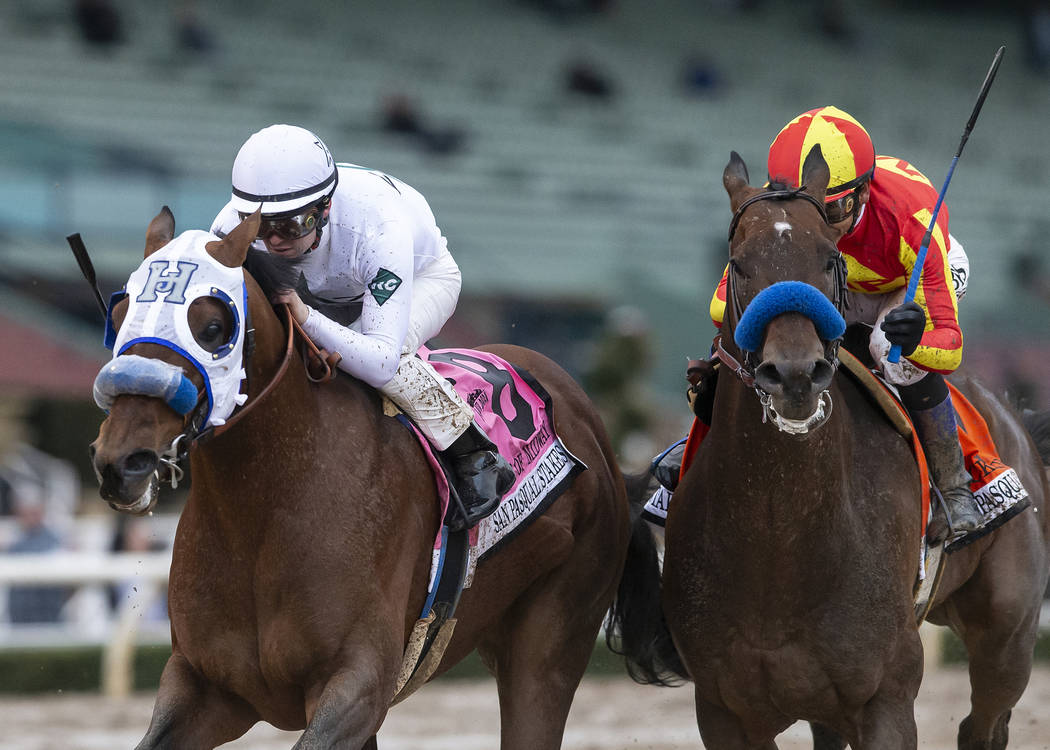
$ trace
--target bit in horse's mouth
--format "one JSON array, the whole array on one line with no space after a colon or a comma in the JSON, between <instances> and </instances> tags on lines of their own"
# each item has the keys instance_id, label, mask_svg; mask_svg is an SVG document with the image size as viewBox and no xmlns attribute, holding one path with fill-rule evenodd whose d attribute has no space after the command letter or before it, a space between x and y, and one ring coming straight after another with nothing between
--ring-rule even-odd
<instances>
[{"instance_id":1,"label":"bit in horse's mouth","mask_svg":"<svg viewBox=\"0 0 1050 750\"><path fill-rule=\"evenodd\" d=\"M763 421L770 421L779 431L793 435L806 435L812 430L817 428L826 422L832 411L832 403L829 391L824 391L820 395L813 413L809 417L802 419L793 419L782 416L773 404L773 397L765 397L761 399L764 412Z\"/></svg>"},{"instance_id":2,"label":"bit in horse's mouth","mask_svg":"<svg viewBox=\"0 0 1050 750\"><path fill-rule=\"evenodd\" d=\"M134 515L145 515L150 512L156 503L159 496L159 481L156 473L154 473L150 480L146 489L141 495L132 502L127 504L118 503L112 500L107 500L107 503L113 510Z\"/></svg>"}]
</instances>

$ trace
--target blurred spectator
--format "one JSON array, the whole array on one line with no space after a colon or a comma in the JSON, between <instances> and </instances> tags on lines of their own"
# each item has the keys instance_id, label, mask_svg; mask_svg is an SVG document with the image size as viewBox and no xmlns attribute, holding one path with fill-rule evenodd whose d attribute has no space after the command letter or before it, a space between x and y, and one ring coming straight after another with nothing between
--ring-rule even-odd
<instances>
[{"instance_id":1,"label":"blurred spectator","mask_svg":"<svg viewBox=\"0 0 1050 750\"><path fill-rule=\"evenodd\" d=\"M582 378L583 386L601 414L615 449L627 463L637 463L640 455L642 461L647 461L653 451L651 440L645 438L657 420L657 407L644 388L644 376L652 355L649 340L649 327L644 313L636 307L622 306L610 311L604 330L597 342L592 362Z\"/></svg>"},{"instance_id":2,"label":"blurred spectator","mask_svg":"<svg viewBox=\"0 0 1050 750\"><path fill-rule=\"evenodd\" d=\"M1050 306L1050 274L1047 270L1041 257L1034 251L1026 251L1014 256L1013 261L1013 274L1014 282L1021 288L1031 293Z\"/></svg>"},{"instance_id":3,"label":"blurred spectator","mask_svg":"<svg viewBox=\"0 0 1050 750\"><path fill-rule=\"evenodd\" d=\"M599 101L611 101L615 95L615 87L608 75L599 69L596 64L584 59L580 59L567 64L565 71L565 84L567 91Z\"/></svg>"},{"instance_id":4,"label":"blurred spectator","mask_svg":"<svg viewBox=\"0 0 1050 750\"><path fill-rule=\"evenodd\" d=\"M383 99L380 110L380 123L383 130L387 132L410 137L428 153L445 155L462 150L467 134L461 129L449 126L441 128L432 127L424 122L424 118L415 102L403 94L392 94Z\"/></svg>"},{"instance_id":5,"label":"blurred spectator","mask_svg":"<svg viewBox=\"0 0 1050 750\"><path fill-rule=\"evenodd\" d=\"M857 35L854 27L850 21L851 10L843 0L816 0L815 9L818 25L823 35L829 40L848 47L853 45L857 40Z\"/></svg>"},{"instance_id":6,"label":"blurred spectator","mask_svg":"<svg viewBox=\"0 0 1050 750\"><path fill-rule=\"evenodd\" d=\"M61 538L45 523L45 512L46 504L42 488L34 483L13 484L13 504L19 528L18 535L6 552L13 554L37 554L57 551L62 548ZM52 623L61 621L62 609L72 593L71 588L56 586L11 586L8 595L8 615L11 622L16 624L33 623Z\"/></svg>"},{"instance_id":7,"label":"blurred spectator","mask_svg":"<svg viewBox=\"0 0 1050 750\"><path fill-rule=\"evenodd\" d=\"M1026 59L1029 66L1034 72L1044 73L1050 70L1050 3L1045 0L1027 0L1022 3L1020 16Z\"/></svg>"},{"instance_id":8,"label":"blurred spectator","mask_svg":"<svg viewBox=\"0 0 1050 750\"><path fill-rule=\"evenodd\" d=\"M807 6L813 20L812 24L803 23L801 28L811 27L817 29L827 40L850 47L858 41L858 33L850 19L856 16L857 10L856 3L848 3L844 0L809 0L809 2L795 5L799 10ZM762 0L730 0L729 5L738 12L750 14L760 12L763 6L770 4Z\"/></svg>"},{"instance_id":9,"label":"blurred spectator","mask_svg":"<svg viewBox=\"0 0 1050 750\"><path fill-rule=\"evenodd\" d=\"M74 14L74 19L83 39L90 44L102 48L110 48L124 41L125 33L121 14L116 6L108 0L75 0L73 8Z\"/></svg>"},{"instance_id":10,"label":"blurred spectator","mask_svg":"<svg viewBox=\"0 0 1050 750\"><path fill-rule=\"evenodd\" d=\"M382 126L387 132L416 135L423 132L422 118L414 102L404 94L392 94L384 99L381 108Z\"/></svg>"},{"instance_id":11,"label":"blurred spectator","mask_svg":"<svg viewBox=\"0 0 1050 750\"><path fill-rule=\"evenodd\" d=\"M148 518L120 516L111 546L112 552L161 552L167 550L167 543L156 534ZM110 605L115 614L129 599L135 598L144 584L139 578L130 578L112 586L110 592ZM162 591L159 595L144 603L145 608L142 614L147 621L161 622L168 618L166 593Z\"/></svg>"},{"instance_id":12,"label":"blurred spectator","mask_svg":"<svg viewBox=\"0 0 1050 750\"><path fill-rule=\"evenodd\" d=\"M0 515L14 515L14 489L19 486L34 485L40 487L45 505L45 514L56 528L63 529L70 523L81 492L80 480L75 469L69 462L50 455L22 441L14 441L0 457Z\"/></svg>"},{"instance_id":13,"label":"blurred spectator","mask_svg":"<svg viewBox=\"0 0 1050 750\"><path fill-rule=\"evenodd\" d=\"M686 58L682 65L681 80L683 88L686 94L696 96L713 94L720 90L723 84L723 77L718 67L709 56L699 53L694 53Z\"/></svg>"},{"instance_id":14,"label":"blurred spectator","mask_svg":"<svg viewBox=\"0 0 1050 750\"><path fill-rule=\"evenodd\" d=\"M177 4L174 11L174 19L177 45L182 50L188 51L203 56L211 55L216 51L217 47L214 37L200 18L197 9L197 3L193 0L180 0Z\"/></svg>"}]
</instances>

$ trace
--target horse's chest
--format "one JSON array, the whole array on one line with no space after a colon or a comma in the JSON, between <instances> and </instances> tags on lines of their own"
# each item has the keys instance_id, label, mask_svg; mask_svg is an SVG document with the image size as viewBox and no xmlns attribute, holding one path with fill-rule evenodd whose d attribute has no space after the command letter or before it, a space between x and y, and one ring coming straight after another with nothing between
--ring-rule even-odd
<instances>
[{"instance_id":1,"label":"horse's chest","mask_svg":"<svg viewBox=\"0 0 1050 750\"><path fill-rule=\"evenodd\" d=\"M240 694L256 694L271 690L276 686L294 684L311 665L310 659L297 648L307 637L301 622L302 618L291 605L295 586L286 587L290 595L283 601L260 600L252 583L231 575L221 579L206 581L201 577L173 576L169 593L172 625L179 648L194 666L218 683Z\"/></svg>"}]
</instances>

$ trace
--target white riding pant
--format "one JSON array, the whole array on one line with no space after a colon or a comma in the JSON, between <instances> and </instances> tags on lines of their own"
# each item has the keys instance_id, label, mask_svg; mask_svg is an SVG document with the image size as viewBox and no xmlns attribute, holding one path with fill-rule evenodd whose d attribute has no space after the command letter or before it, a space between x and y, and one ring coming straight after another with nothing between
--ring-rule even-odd
<instances>
[{"instance_id":1,"label":"white riding pant","mask_svg":"<svg viewBox=\"0 0 1050 750\"><path fill-rule=\"evenodd\" d=\"M415 355L419 347L438 333L455 310L461 285L459 268L449 254L444 254L414 276L408 328L398 368L393 377L377 390L396 404L415 424L438 451L445 450L469 427L473 419L473 410L455 391L449 382L438 374L430 364Z\"/></svg>"},{"instance_id":2,"label":"white riding pant","mask_svg":"<svg viewBox=\"0 0 1050 750\"><path fill-rule=\"evenodd\" d=\"M902 356L897 363L890 363L887 358L892 346L881 329L881 323L888 313L903 303L907 288L903 287L892 292L874 295L848 292L849 306L845 316L847 324L861 323L873 326L869 341L869 351L888 382L897 385L914 385L929 373L917 367ZM968 288L969 262L963 246L950 234L950 245L948 259L957 301L961 300Z\"/></svg>"}]
</instances>

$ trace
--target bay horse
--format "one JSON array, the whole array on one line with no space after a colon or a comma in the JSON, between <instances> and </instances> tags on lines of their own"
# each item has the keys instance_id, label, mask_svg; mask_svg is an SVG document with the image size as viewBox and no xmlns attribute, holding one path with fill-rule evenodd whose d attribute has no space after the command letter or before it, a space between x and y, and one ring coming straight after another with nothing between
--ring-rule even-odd
<instances>
[{"instance_id":1,"label":"bay horse","mask_svg":"<svg viewBox=\"0 0 1050 750\"><path fill-rule=\"evenodd\" d=\"M667 515L662 583L653 544L644 523L635 525L623 580L607 628L637 681L669 685L684 679L694 682L696 716L704 746L713 750L773 750L776 736L797 720L810 722L817 750L915 749L917 742L913 704L922 679L923 653L913 601L921 546L920 474L910 446L851 377L838 372L837 330L828 324L845 294L845 270L836 245L839 235L822 213L829 171L817 146L806 159L801 190L751 188L743 161L734 151L722 177L734 214L730 234L730 288L710 430L677 487ZM1028 683L1048 565L1046 442L1041 455L1016 413L973 379L951 378L985 417L1002 459L1017 470L1033 506L989 535L950 555L927 619L959 634L969 655L972 710L959 726L958 747L969 750L1006 748L1010 713ZM777 282L803 282L815 299L770 316L751 351L738 345L741 319L757 296ZM1042 412L1037 421L1046 427L1050 414Z\"/></svg>"},{"instance_id":2,"label":"bay horse","mask_svg":"<svg viewBox=\"0 0 1050 750\"><path fill-rule=\"evenodd\" d=\"M435 538L441 522L435 478L415 435L397 420L384 415L377 391L344 374L322 386L311 381L300 357L286 358L288 333L258 279L242 268L260 221L256 213L222 240L203 232L206 252L223 267L243 276L247 314L254 329L254 351L239 364L247 369L247 400L222 433L198 442L189 453L192 483L175 538L168 591L173 651L163 672L151 722L138 750L213 748L238 738L260 719L284 730L304 729L295 750L377 748L376 735L391 704L409 636L426 599ZM616 588L629 536L628 503L612 448L596 410L576 382L556 364L537 352L509 345L486 347L531 374L551 396L556 433L586 467L532 525L480 561L455 610L457 624L435 676L476 650L498 684L502 749L553 750L559 747L570 706ZM116 510L141 513L151 507L174 440L193 431L163 397L117 393L91 449L103 496ZM195 343L210 351L233 336L230 306L216 294L196 298L184 317ZM123 353L163 362L158 367L190 381L189 402L205 398L201 373L169 346L140 341ZM149 223L144 262L174 239L174 218L166 207ZM126 322L128 300L114 306L114 329Z\"/></svg>"}]
</instances>

